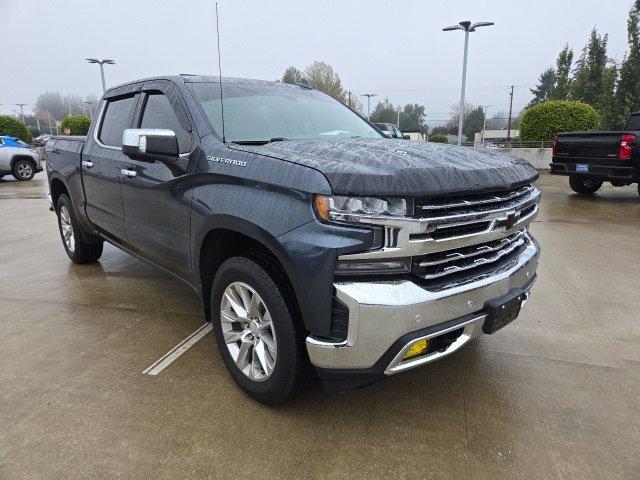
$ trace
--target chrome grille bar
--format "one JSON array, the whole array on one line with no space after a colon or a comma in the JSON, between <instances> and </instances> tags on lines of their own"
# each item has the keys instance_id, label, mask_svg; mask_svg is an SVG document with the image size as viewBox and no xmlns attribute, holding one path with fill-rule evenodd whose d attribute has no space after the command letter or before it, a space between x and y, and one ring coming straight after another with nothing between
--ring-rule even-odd
<instances>
[{"instance_id":1,"label":"chrome grille bar","mask_svg":"<svg viewBox=\"0 0 640 480\"><path fill-rule=\"evenodd\" d=\"M457 208L466 208L476 206L510 201L523 196L529 193L535 188L532 183L515 190L504 192L490 193L473 200L463 199L446 202L446 197L441 203L432 201L429 203L421 204L422 201L430 201L426 200L418 201L416 208L418 210L432 212L430 211L443 210Z\"/></svg>"}]
</instances>

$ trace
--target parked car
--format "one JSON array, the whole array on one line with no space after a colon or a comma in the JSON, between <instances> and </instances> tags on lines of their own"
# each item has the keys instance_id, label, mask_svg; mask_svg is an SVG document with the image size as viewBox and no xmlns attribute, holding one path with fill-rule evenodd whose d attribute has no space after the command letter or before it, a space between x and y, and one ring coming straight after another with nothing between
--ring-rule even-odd
<instances>
[{"instance_id":1,"label":"parked car","mask_svg":"<svg viewBox=\"0 0 640 480\"><path fill-rule=\"evenodd\" d=\"M640 149L637 142L640 137L640 111L631 115L622 131L575 132L559 133L554 141L551 168L551 174L569 176L569 183L572 190L583 195L591 195L600 189L604 182L609 182L615 187L625 186L640 182ZM640 183L637 190L640 196Z\"/></svg>"},{"instance_id":2,"label":"parked car","mask_svg":"<svg viewBox=\"0 0 640 480\"><path fill-rule=\"evenodd\" d=\"M15 137L7 136L0 136L0 179L7 174L12 174L17 180L24 181L31 180L36 173L43 170L38 153L28 144Z\"/></svg>"},{"instance_id":3,"label":"parked car","mask_svg":"<svg viewBox=\"0 0 640 480\"><path fill-rule=\"evenodd\" d=\"M42 134L33 139L33 145L36 147L44 147L46 143L49 139L52 136L49 134Z\"/></svg>"},{"instance_id":4,"label":"parked car","mask_svg":"<svg viewBox=\"0 0 640 480\"><path fill-rule=\"evenodd\" d=\"M71 261L80 264L99 260L105 241L185 281L200 295L206 319L211 320L220 355L232 377L250 396L269 405L282 402L320 377L328 390L349 390L433 361L455 352L480 334L492 334L516 318L536 278L539 247L527 228L537 215L540 194L534 183L538 174L527 162L507 155L426 142L402 143L387 138L335 99L308 87L275 82L226 78L221 85L215 76L175 76L136 81L107 90L86 137L53 137L46 146L50 199L57 215L62 244Z\"/></svg>"},{"instance_id":5,"label":"parked car","mask_svg":"<svg viewBox=\"0 0 640 480\"><path fill-rule=\"evenodd\" d=\"M409 135L404 135L402 131L398 127L393 124L387 123L373 123L377 128L381 130L384 135L390 138L409 139Z\"/></svg>"}]
</instances>

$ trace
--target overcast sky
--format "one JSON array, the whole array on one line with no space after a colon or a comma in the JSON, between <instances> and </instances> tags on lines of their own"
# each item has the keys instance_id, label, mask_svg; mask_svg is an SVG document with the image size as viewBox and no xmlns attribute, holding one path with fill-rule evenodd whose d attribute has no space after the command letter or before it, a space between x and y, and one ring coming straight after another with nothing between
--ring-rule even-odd
<instances>
[{"instance_id":1,"label":"overcast sky","mask_svg":"<svg viewBox=\"0 0 640 480\"><path fill-rule=\"evenodd\" d=\"M489 113L508 109L507 85L517 84L514 107L517 111L530 100L529 90L542 70L551 64L566 42L579 54L594 26L602 33L609 33L609 55L621 61L626 50L626 23L631 0L451 0L446 1L318 0L220 0L223 75L274 80L290 65L302 68L317 58L331 64L341 77L345 87L358 94L377 93L395 103L419 102L427 106L427 124L442 119L459 96L464 33L442 31L443 27L467 19L474 21L494 21L496 25L470 35L467 100L475 104L494 104ZM0 112L10 112L14 103L34 103L39 93L50 90L84 95L101 92L98 66L85 63L85 57L113 58L118 64L106 67L107 85L160 74L193 73L217 74L214 0L143 0L0 0L0 40L5 56L0 73Z\"/></svg>"}]
</instances>

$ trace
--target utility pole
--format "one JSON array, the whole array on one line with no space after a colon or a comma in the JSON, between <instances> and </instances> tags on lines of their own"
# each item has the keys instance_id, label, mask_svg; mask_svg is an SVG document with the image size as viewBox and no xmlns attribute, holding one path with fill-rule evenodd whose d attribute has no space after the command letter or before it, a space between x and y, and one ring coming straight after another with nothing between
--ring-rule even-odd
<instances>
[{"instance_id":1,"label":"utility pole","mask_svg":"<svg viewBox=\"0 0 640 480\"><path fill-rule=\"evenodd\" d=\"M23 107L28 104L20 103L22 104L14 104L19 107L20 107L21 114L21 118L24 124L26 125L25 119L24 118L24 114Z\"/></svg>"},{"instance_id":2,"label":"utility pole","mask_svg":"<svg viewBox=\"0 0 640 480\"><path fill-rule=\"evenodd\" d=\"M462 81L460 105L459 118L458 139L457 143L459 147L462 142L462 134L464 119L464 112L466 79L467 61L468 51L469 33L474 32L480 27L495 25L493 22L478 22L473 24L469 21L462 21L457 25L450 26L444 28L443 31L461 30L465 32L464 53L463 60Z\"/></svg>"},{"instance_id":3,"label":"utility pole","mask_svg":"<svg viewBox=\"0 0 640 480\"><path fill-rule=\"evenodd\" d=\"M511 137L511 132L512 112L513 101L514 91L514 85L511 85L510 90L510 104L508 122L508 127L507 142L509 142Z\"/></svg>"},{"instance_id":4,"label":"utility pole","mask_svg":"<svg viewBox=\"0 0 640 480\"><path fill-rule=\"evenodd\" d=\"M379 94L367 93L365 94L363 94L360 96L367 97L367 110L368 116L367 114L367 119L370 120L370 103L371 97L377 96Z\"/></svg>"},{"instance_id":5,"label":"utility pole","mask_svg":"<svg viewBox=\"0 0 640 480\"><path fill-rule=\"evenodd\" d=\"M68 99L68 103L69 113L70 117L72 115L71 100L71 95L69 94Z\"/></svg>"},{"instance_id":6,"label":"utility pole","mask_svg":"<svg viewBox=\"0 0 640 480\"><path fill-rule=\"evenodd\" d=\"M400 112L401 108L402 107L398 106L397 113L397 125L396 125L399 129L400 123Z\"/></svg>"}]
</instances>

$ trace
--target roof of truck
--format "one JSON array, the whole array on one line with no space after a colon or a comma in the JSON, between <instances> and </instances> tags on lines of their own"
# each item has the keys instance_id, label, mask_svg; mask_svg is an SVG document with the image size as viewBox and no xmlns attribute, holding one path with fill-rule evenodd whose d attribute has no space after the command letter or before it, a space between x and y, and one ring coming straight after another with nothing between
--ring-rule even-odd
<instances>
[{"instance_id":1,"label":"roof of truck","mask_svg":"<svg viewBox=\"0 0 640 480\"><path fill-rule=\"evenodd\" d=\"M144 82L150 82L164 80L168 80L177 84L184 83L219 83L219 77L206 75L194 74L181 74L177 75L168 75L151 77L139 79L113 86L107 89L107 93L130 85L138 84ZM277 85L288 86L289 84L278 81L273 81L232 77L222 77L222 83L227 84L266 85ZM291 85L292 88L311 88L298 85Z\"/></svg>"}]
</instances>

